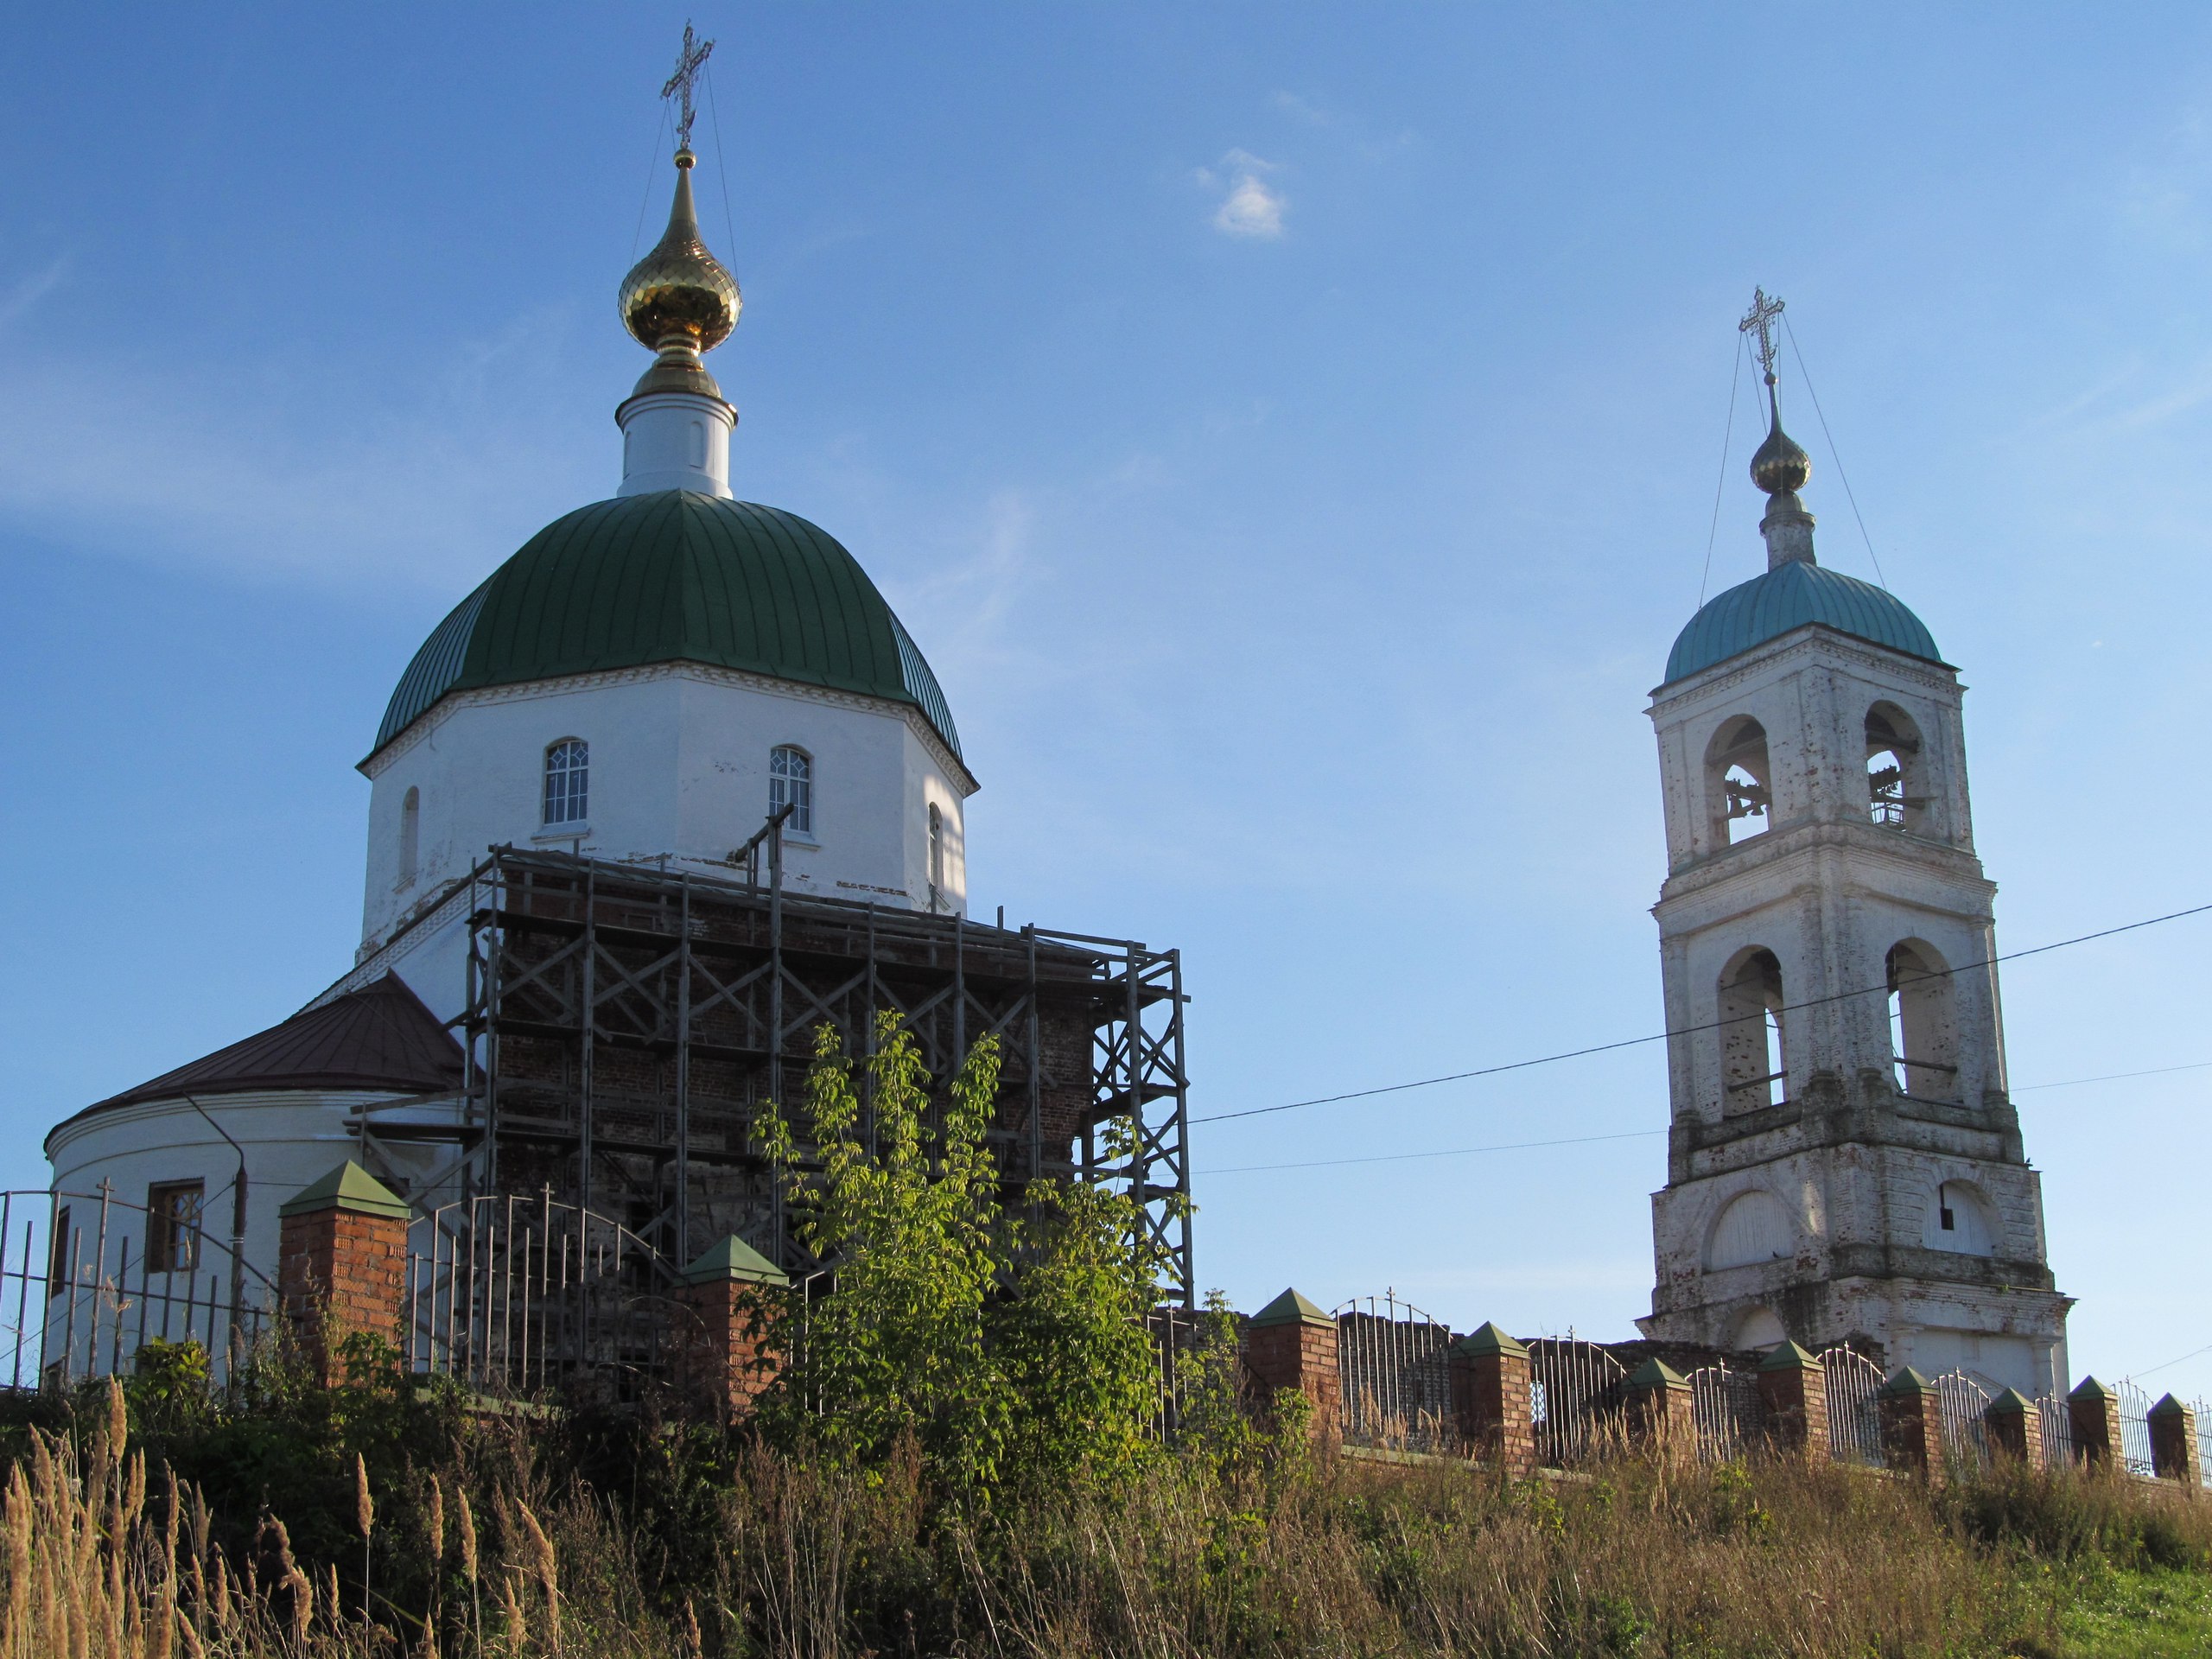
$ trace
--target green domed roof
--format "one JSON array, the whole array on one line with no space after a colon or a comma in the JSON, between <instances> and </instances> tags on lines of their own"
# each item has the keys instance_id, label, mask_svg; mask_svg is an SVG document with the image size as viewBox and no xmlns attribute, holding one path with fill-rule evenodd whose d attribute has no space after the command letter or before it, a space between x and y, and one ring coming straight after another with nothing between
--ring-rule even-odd
<instances>
[{"instance_id":1,"label":"green domed roof","mask_svg":"<svg viewBox=\"0 0 2212 1659\"><path fill-rule=\"evenodd\" d=\"M936 679L918 649L856 560L830 536L806 520L770 507L675 490L604 500L570 512L540 531L451 612L420 648L393 694L375 742L379 750L450 692L669 662L696 662L903 702L916 706L957 757L957 732Z\"/></svg>"},{"instance_id":2,"label":"green domed roof","mask_svg":"<svg viewBox=\"0 0 2212 1659\"><path fill-rule=\"evenodd\" d=\"M1675 640L1669 658L1663 683L1675 682L1807 624L1821 624L1840 632L1934 662L1942 662L1929 631L1904 603L1886 590L1809 562L1793 560L1723 593L1701 607Z\"/></svg>"}]
</instances>

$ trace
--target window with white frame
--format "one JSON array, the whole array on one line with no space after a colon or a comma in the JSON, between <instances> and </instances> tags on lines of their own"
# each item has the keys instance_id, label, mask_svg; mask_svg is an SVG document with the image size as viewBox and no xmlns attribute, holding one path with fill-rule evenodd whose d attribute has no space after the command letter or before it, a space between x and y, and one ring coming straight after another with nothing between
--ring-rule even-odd
<instances>
[{"instance_id":1,"label":"window with white frame","mask_svg":"<svg viewBox=\"0 0 2212 1659\"><path fill-rule=\"evenodd\" d=\"M786 831L804 836L813 836L812 805L812 772L810 757L803 750L789 745L775 747L771 754L771 815L789 804L791 810L785 825Z\"/></svg>"},{"instance_id":2,"label":"window with white frame","mask_svg":"<svg viewBox=\"0 0 2212 1659\"><path fill-rule=\"evenodd\" d=\"M584 823L588 818L588 747L582 739L567 738L550 745L545 753L543 821L547 826Z\"/></svg>"}]
</instances>

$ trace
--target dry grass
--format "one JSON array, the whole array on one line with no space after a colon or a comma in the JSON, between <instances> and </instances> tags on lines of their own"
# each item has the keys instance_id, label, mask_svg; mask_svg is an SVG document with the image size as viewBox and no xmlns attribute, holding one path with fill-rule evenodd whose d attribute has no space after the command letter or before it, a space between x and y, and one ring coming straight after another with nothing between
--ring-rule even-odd
<instances>
[{"instance_id":1,"label":"dry grass","mask_svg":"<svg viewBox=\"0 0 2212 1659\"><path fill-rule=\"evenodd\" d=\"M301 1561L279 1516L264 1516L249 1549L224 1551L204 1503L129 1446L118 1396L109 1413L72 1437L41 1438L6 1478L0 1659L307 1659L307 1656L567 1655L581 1659L754 1654L792 1659L858 1659L868 1654L1237 1656L1248 1655L1772 1656L2056 1655L2082 1650L2061 1615L2078 1575L2149 1568L2200 1583L2212 1558L2212 1504L2139 1482L1998 1472L1942 1489L1827 1466L1613 1460L1574 1478L1506 1482L1470 1467L1291 1458L1224 1481L1168 1466L1130 1491L1029 1502L971 1525L933 1502L918 1459L839 1473L744 1444L715 1456L709 1505L684 1522L689 1566L672 1573L650 1507L635 1512L503 1451L501 1483L471 1504L459 1475L420 1476L418 1506L373 1516L379 1547L418 1550L423 1605L362 1605L351 1544L346 1561Z\"/></svg>"}]
</instances>

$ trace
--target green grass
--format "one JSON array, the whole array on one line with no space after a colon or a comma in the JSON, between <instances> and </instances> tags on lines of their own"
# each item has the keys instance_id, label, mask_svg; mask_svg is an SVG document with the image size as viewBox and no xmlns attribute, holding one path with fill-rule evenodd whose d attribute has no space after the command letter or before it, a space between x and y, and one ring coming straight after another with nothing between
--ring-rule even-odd
<instances>
[{"instance_id":1,"label":"green grass","mask_svg":"<svg viewBox=\"0 0 2212 1659\"><path fill-rule=\"evenodd\" d=\"M2212 1653L2212 1576L2193 1570L2124 1570L2089 1562L2072 1570L2050 1569L2037 1576L2056 1591L2060 1607L2058 1622L2063 1644L2051 1659L2196 1659Z\"/></svg>"}]
</instances>

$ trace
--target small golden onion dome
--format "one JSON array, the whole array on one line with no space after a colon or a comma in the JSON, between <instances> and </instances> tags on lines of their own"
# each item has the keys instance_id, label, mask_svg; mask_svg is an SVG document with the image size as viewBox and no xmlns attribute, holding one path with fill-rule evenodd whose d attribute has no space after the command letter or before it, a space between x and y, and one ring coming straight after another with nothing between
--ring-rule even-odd
<instances>
[{"instance_id":1,"label":"small golden onion dome","mask_svg":"<svg viewBox=\"0 0 2212 1659\"><path fill-rule=\"evenodd\" d=\"M677 181L668 228L660 241L632 269L620 287L618 304L626 328L641 344L656 350L674 346L704 353L727 340L738 322L742 301L735 278L702 245L696 220L690 175L696 157L686 149L677 153Z\"/></svg>"},{"instance_id":2,"label":"small golden onion dome","mask_svg":"<svg viewBox=\"0 0 2212 1659\"><path fill-rule=\"evenodd\" d=\"M1810 463L1808 454L1783 430L1776 410L1769 434L1755 454L1751 463L1751 478L1759 489L1770 496L1799 491L1809 479Z\"/></svg>"}]
</instances>

